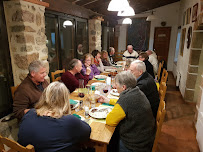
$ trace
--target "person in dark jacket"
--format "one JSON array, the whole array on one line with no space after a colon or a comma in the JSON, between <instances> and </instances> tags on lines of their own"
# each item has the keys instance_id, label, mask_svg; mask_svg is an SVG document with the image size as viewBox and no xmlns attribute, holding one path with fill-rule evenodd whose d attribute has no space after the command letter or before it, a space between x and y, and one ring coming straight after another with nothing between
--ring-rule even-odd
<instances>
[{"instance_id":1,"label":"person in dark jacket","mask_svg":"<svg viewBox=\"0 0 203 152\"><path fill-rule=\"evenodd\" d=\"M132 62L129 68L129 70L133 73L137 80L137 85L140 89L146 96L150 103L155 120L156 118L156 117L159 105L160 99L159 101L159 96L156 84L153 78L146 70L146 68L145 63L139 60L137 60Z\"/></svg>"},{"instance_id":2,"label":"person in dark jacket","mask_svg":"<svg viewBox=\"0 0 203 152\"><path fill-rule=\"evenodd\" d=\"M143 52L142 51L139 55L138 59L144 62L145 63L147 72L154 78L155 78L153 67L153 66L148 60L149 57L148 57L147 53Z\"/></svg>"},{"instance_id":3,"label":"person in dark jacket","mask_svg":"<svg viewBox=\"0 0 203 152\"><path fill-rule=\"evenodd\" d=\"M39 60L34 60L36 61L31 62L28 68L29 72L29 73L25 79L24 79L15 92L13 104L13 112L16 118L20 121L24 115L26 113L32 108L34 108L34 106L38 101L44 89L48 86L48 82L45 80L45 76L47 75L46 67L44 62Z\"/></svg>"},{"instance_id":4,"label":"person in dark jacket","mask_svg":"<svg viewBox=\"0 0 203 152\"><path fill-rule=\"evenodd\" d=\"M51 83L43 92L39 101L35 106L35 109L32 109L27 112L22 119L22 123L20 125L18 137L18 142L24 146L30 144L34 146L36 152L79 152L80 148L78 144L89 140L91 129L89 125L85 122L72 115L71 116L71 111L69 101L69 91L63 83L57 81Z\"/></svg>"}]
</instances>

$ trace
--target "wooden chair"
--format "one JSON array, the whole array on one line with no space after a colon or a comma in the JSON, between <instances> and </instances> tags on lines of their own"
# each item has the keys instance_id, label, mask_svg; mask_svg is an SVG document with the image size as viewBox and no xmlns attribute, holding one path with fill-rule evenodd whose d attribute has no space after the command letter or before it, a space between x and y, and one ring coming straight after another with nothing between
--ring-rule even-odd
<instances>
[{"instance_id":1,"label":"wooden chair","mask_svg":"<svg viewBox=\"0 0 203 152\"><path fill-rule=\"evenodd\" d=\"M160 84L162 84L162 82L165 82L166 83L168 77L168 73L167 70L163 69L163 71Z\"/></svg>"},{"instance_id":2,"label":"wooden chair","mask_svg":"<svg viewBox=\"0 0 203 152\"><path fill-rule=\"evenodd\" d=\"M115 52L115 55L114 60L117 61L122 61L123 53L124 52Z\"/></svg>"},{"instance_id":3,"label":"wooden chair","mask_svg":"<svg viewBox=\"0 0 203 152\"><path fill-rule=\"evenodd\" d=\"M65 73L65 69L61 70L58 70L54 72L51 72L51 74L52 82L56 81L60 81L61 80L61 76L59 76L55 78L55 75L59 75L60 74Z\"/></svg>"},{"instance_id":4,"label":"wooden chair","mask_svg":"<svg viewBox=\"0 0 203 152\"><path fill-rule=\"evenodd\" d=\"M35 152L34 147L33 145L28 145L25 147L21 145L15 141L12 140L5 137L0 136L0 151L3 152L7 152L6 151L4 145L5 145L11 149L7 151L8 152Z\"/></svg>"},{"instance_id":5,"label":"wooden chair","mask_svg":"<svg viewBox=\"0 0 203 152\"><path fill-rule=\"evenodd\" d=\"M14 100L14 94L17 89L19 86L20 85L10 87L11 89L12 97Z\"/></svg>"},{"instance_id":6,"label":"wooden chair","mask_svg":"<svg viewBox=\"0 0 203 152\"><path fill-rule=\"evenodd\" d=\"M165 98L167 87L165 82L163 82L160 84L159 91L159 96L160 100L164 100Z\"/></svg>"},{"instance_id":7,"label":"wooden chair","mask_svg":"<svg viewBox=\"0 0 203 152\"><path fill-rule=\"evenodd\" d=\"M165 107L165 102L164 100L160 100L159 108L158 108L156 120L156 124L157 126L155 138L152 150L152 152L155 152L157 148L158 142L161 132L162 125L165 117L166 112Z\"/></svg>"},{"instance_id":8,"label":"wooden chair","mask_svg":"<svg viewBox=\"0 0 203 152\"><path fill-rule=\"evenodd\" d=\"M163 68L164 61L163 61L159 63L158 71L156 76L156 80L159 81L162 68Z\"/></svg>"}]
</instances>

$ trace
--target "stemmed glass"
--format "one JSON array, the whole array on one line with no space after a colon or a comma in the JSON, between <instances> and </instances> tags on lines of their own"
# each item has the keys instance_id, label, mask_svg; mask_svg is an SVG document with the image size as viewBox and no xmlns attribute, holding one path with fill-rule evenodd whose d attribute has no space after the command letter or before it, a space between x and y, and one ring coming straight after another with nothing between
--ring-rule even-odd
<instances>
[{"instance_id":1,"label":"stemmed glass","mask_svg":"<svg viewBox=\"0 0 203 152\"><path fill-rule=\"evenodd\" d=\"M84 80L83 79L79 79L79 82L78 95L81 99L82 98L85 96L84 91Z\"/></svg>"}]
</instances>

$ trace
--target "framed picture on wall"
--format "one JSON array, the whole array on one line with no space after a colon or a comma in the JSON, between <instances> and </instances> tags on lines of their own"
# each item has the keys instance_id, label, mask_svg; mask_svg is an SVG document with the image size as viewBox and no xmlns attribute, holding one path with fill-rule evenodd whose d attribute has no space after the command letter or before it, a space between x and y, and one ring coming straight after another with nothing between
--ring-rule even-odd
<instances>
[{"instance_id":1,"label":"framed picture on wall","mask_svg":"<svg viewBox=\"0 0 203 152\"><path fill-rule=\"evenodd\" d=\"M193 6L192 17L192 22L195 22L197 19L198 7L198 3Z\"/></svg>"},{"instance_id":2,"label":"framed picture on wall","mask_svg":"<svg viewBox=\"0 0 203 152\"><path fill-rule=\"evenodd\" d=\"M181 39L180 51L180 55L183 56L184 46L185 42L186 28L184 28L183 30L182 28Z\"/></svg>"},{"instance_id":3,"label":"framed picture on wall","mask_svg":"<svg viewBox=\"0 0 203 152\"><path fill-rule=\"evenodd\" d=\"M186 12L186 24L189 24L190 23L191 13L191 8L188 8Z\"/></svg>"}]
</instances>

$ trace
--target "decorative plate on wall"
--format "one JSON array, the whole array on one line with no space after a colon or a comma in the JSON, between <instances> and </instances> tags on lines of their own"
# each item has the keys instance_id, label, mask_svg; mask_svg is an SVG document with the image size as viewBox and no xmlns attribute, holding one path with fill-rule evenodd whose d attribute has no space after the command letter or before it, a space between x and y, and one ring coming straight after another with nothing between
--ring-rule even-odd
<instances>
[{"instance_id":1,"label":"decorative plate on wall","mask_svg":"<svg viewBox=\"0 0 203 152\"><path fill-rule=\"evenodd\" d=\"M189 49L191 43L192 35L192 29L191 25L188 29L187 38L187 48Z\"/></svg>"}]
</instances>

